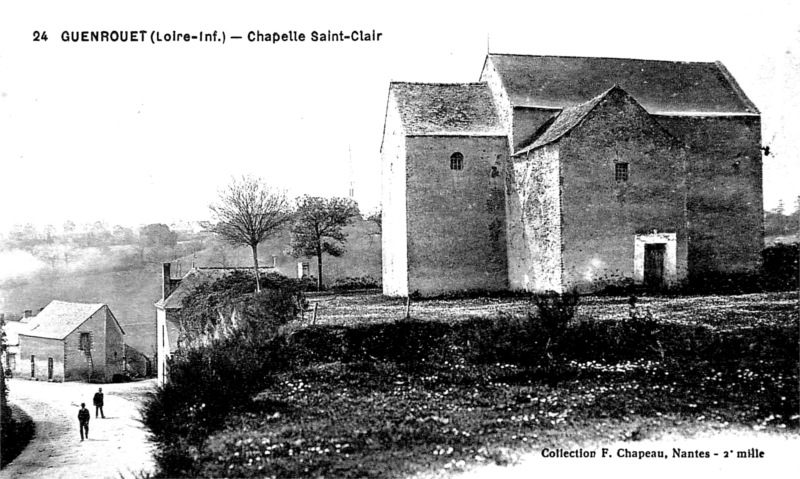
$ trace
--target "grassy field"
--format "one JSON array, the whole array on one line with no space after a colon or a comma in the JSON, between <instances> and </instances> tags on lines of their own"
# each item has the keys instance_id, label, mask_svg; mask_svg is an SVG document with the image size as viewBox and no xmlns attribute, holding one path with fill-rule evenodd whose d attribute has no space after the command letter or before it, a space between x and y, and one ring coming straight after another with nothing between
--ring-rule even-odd
<instances>
[{"instance_id":1,"label":"grassy field","mask_svg":"<svg viewBox=\"0 0 800 479\"><path fill-rule=\"evenodd\" d=\"M197 474L205 476L262 477L400 477L408 474L464 470L479 464L507 464L523 452L543 448L652 439L667 434L690 435L700 431L742 429L798 432L798 293L775 293L725 297L641 298L640 314L650 311L654 321L631 323L626 298L583 298L574 320L563 334L546 340L543 330L527 319L528 303L522 299L422 300L411 305L411 321L403 320L406 304L375 295L320 297L315 326L309 317L293 327L289 351L292 365L275 374L247 408L230 415L225 426L192 452Z\"/></svg>"}]
</instances>

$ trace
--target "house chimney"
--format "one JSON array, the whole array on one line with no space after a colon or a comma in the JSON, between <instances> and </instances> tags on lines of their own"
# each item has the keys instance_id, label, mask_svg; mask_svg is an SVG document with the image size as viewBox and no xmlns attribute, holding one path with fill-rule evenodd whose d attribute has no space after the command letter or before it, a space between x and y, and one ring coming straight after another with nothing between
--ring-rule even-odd
<instances>
[{"instance_id":1,"label":"house chimney","mask_svg":"<svg viewBox=\"0 0 800 479\"><path fill-rule=\"evenodd\" d=\"M276 255L272 255L273 265L272 263L272 268L276 268L277 266L277 257Z\"/></svg>"},{"instance_id":2,"label":"house chimney","mask_svg":"<svg viewBox=\"0 0 800 479\"><path fill-rule=\"evenodd\" d=\"M165 261L162 265L162 299L166 299L172 291L171 272L171 263Z\"/></svg>"}]
</instances>

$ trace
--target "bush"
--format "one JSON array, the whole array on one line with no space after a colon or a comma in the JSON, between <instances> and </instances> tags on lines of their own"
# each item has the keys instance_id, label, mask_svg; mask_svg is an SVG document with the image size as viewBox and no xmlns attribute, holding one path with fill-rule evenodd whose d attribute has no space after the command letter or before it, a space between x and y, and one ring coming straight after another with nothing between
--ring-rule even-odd
<instances>
[{"instance_id":1,"label":"bush","mask_svg":"<svg viewBox=\"0 0 800 479\"><path fill-rule=\"evenodd\" d=\"M574 317L578 302L580 297L576 290L570 292L561 294L551 291L545 293L533 295L532 300L538 311L538 317L541 324L550 334L554 334L564 330L569 323ZM528 317L532 321L534 317L529 310Z\"/></svg>"},{"instance_id":2,"label":"bush","mask_svg":"<svg viewBox=\"0 0 800 479\"><path fill-rule=\"evenodd\" d=\"M544 349L544 343L548 339L539 325L508 314L500 314L494 318L478 318L459 324L456 342L465 346L476 363L508 363L527 364L538 361Z\"/></svg>"},{"instance_id":3,"label":"bush","mask_svg":"<svg viewBox=\"0 0 800 479\"><path fill-rule=\"evenodd\" d=\"M29 443L35 432L35 425L31 418L22 410L15 406L3 406L0 412L0 467L4 467L15 459L25 448Z\"/></svg>"},{"instance_id":4,"label":"bush","mask_svg":"<svg viewBox=\"0 0 800 479\"><path fill-rule=\"evenodd\" d=\"M800 283L798 276L800 272L800 243L778 243L762 249L762 268L759 273L737 272L728 273L724 272L711 272L692 275L687 288L683 292L691 294L746 294L767 291L793 291L798 289Z\"/></svg>"},{"instance_id":5,"label":"bush","mask_svg":"<svg viewBox=\"0 0 800 479\"><path fill-rule=\"evenodd\" d=\"M243 271L234 271L213 282L198 285L192 292L183 299L180 315L181 344L201 344L211 338L217 338L228 333L235 328L246 329L256 335L268 332L296 318L307 306L302 282L274 273L261 276L262 287L261 293L253 293L254 283L252 276Z\"/></svg>"},{"instance_id":6,"label":"bush","mask_svg":"<svg viewBox=\"0 0 800 479\"><path fill-rule=\"evenodd\" d=\"M253 293L253 278L234 273L210 284L198 287L184 301L184 308L181 313L181 348L169 359L169 381L147 399L142 410L143 422L150 430L159 450L156 459L160 475L167 477L194 477L197 473L193 461L203 449L206 438L222 427L229 416L252 406L251 397L269 385L275 372L286 367L289 355L284 351L289 343L279 327L298 317L305 300L296 281L281 277L266 277L262 291L257 294Z\"/></svg>"},{"instance_id":7,"label":"bush","mask_svg":"<svg viewBox=\"0 0 800 479\"><path fill-rule=\"evenodd\" d=\"M800 244L796 243L788 244L782 243L778 243L767 247L762 251L764 284L769 289L775 291L789 291L798 289L798 274L800 274L800 267L799 263L800 253Z\"/></svg>"},{"instance_id":8,"label":"bush","mask_svg":"<svg viewBox=\"0 0 800 479\"><path fill-rule=\"evenodd\" d=\"M375 278L367 275L368 276L337 278L329 288L337 292L367 289L375 289L381 287L381 281Z\"/></svg>"}]
</instances>

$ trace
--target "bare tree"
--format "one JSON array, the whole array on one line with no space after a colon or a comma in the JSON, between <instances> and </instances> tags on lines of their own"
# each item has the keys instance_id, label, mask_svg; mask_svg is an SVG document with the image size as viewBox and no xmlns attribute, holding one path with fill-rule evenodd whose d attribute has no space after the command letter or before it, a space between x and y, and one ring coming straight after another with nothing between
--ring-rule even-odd
<instances>
[{"instance_id":1,"label":"bare tree","mask_svg":"<svg viewBox=\"0 0 800 479\"><path fill-rule=\"evenodd\" d=\"M232 245L246 245L252 249L256 282L256 291L260 291L257 245L274 234L291 218L291 211L285 192L271 188L261 179L249 175L233 179L226 189L219 191L219 201L209 206L216 222L210 229Z\"/></svg>"}]
</instances>

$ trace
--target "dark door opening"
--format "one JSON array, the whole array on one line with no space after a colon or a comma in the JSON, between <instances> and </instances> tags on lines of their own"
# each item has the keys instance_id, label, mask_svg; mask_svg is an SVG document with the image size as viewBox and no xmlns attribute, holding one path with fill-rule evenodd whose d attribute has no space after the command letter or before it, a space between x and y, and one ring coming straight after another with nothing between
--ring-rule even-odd
<instances>
[{"instance_id":1,"label":"dark door opening","mask_svg":"<svg viewBox=\"0 0 800 479\"><path fill-rule=\"evenodd\" d=\"M652 289L661 289L664 284L664 268L666 248L666 244L645 244L644 273L644 281L645 287Z\"/></svg>"},{"instance_id":2,"label":"dark door opening","mask_svg":"<svg viewBox=\"0 0 800 479\"><path fill-rule=\"evenodd\" d=\"M53 378L53 358L48 358L48 380L52 380Z\"/></svg>"},{"instance_id":3,"label":"dark door opening","mask_svg":"<svg viewBox=\"0 0 800 479\"><path fill-rule=\"evenodd\" d=\"M31 355L31 378L35 378L35 356L33 355Z\"/></svg>"}]
</instances>

